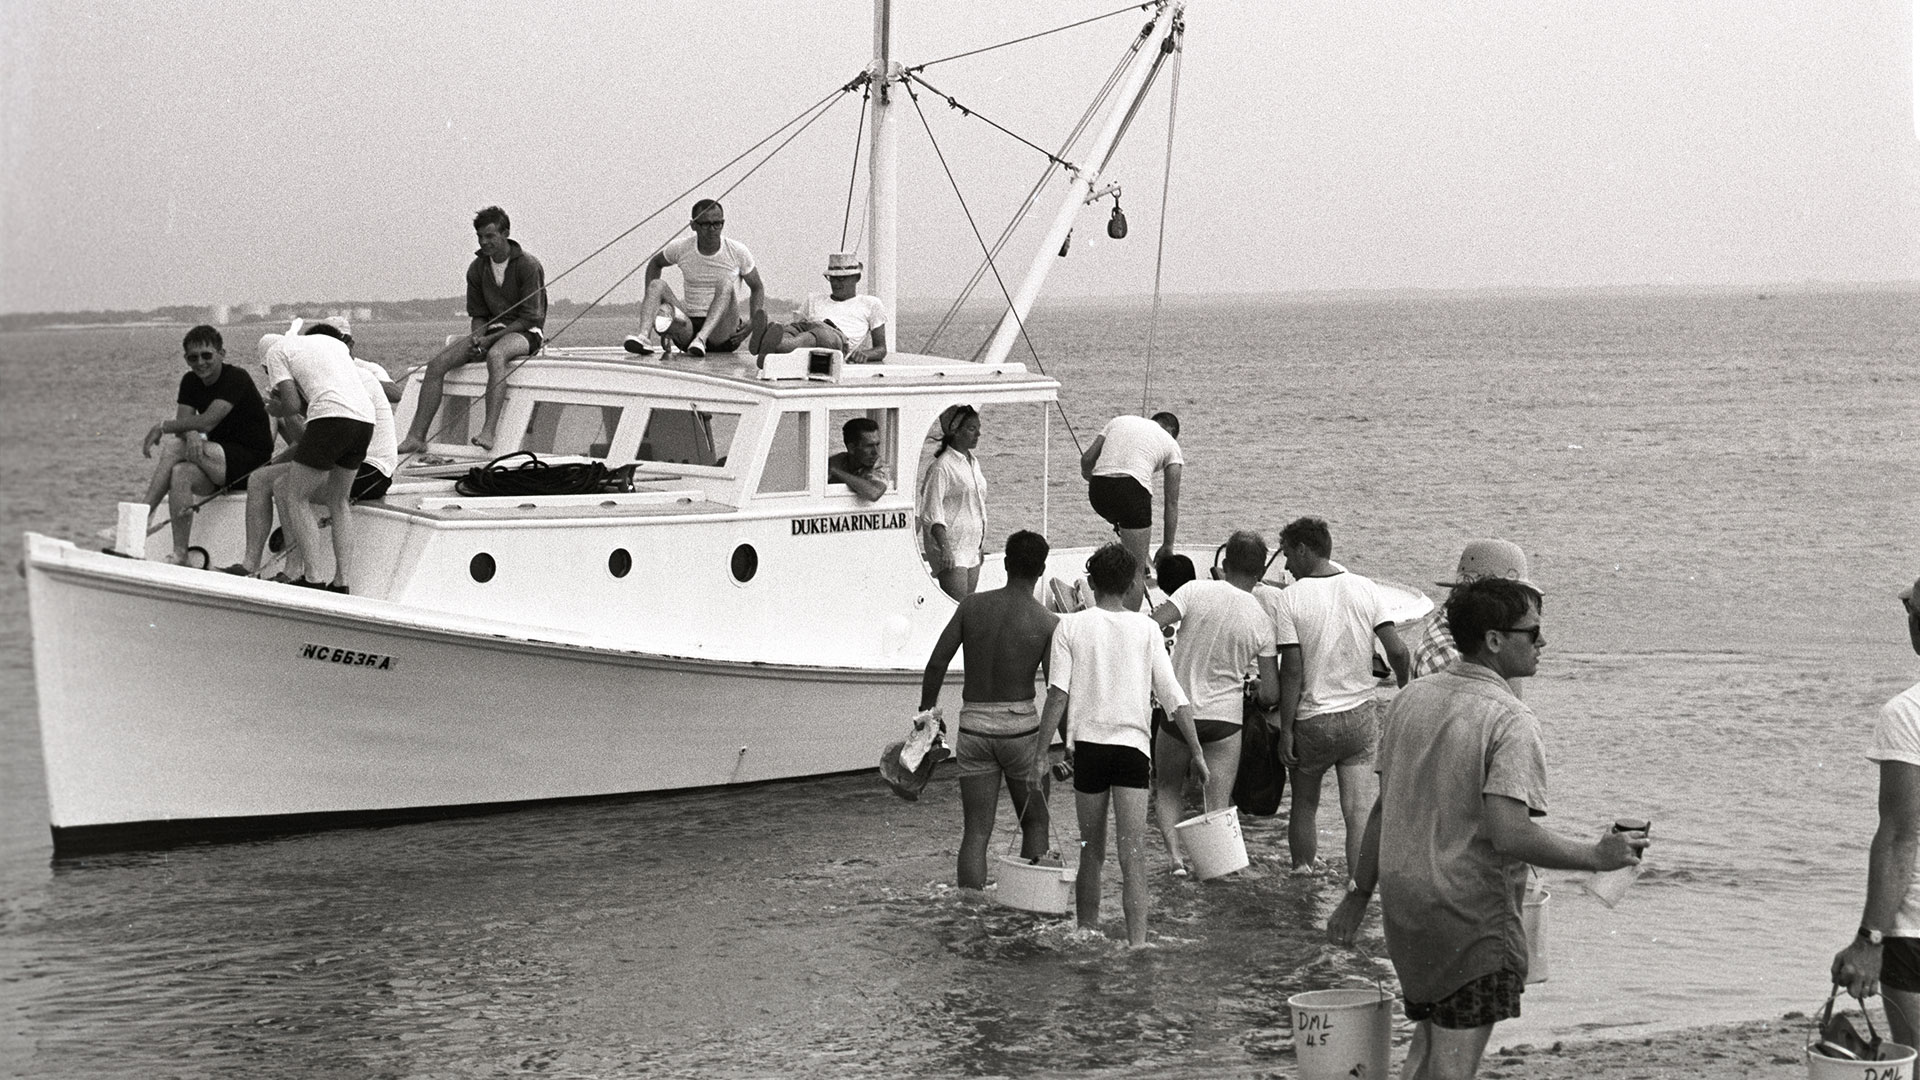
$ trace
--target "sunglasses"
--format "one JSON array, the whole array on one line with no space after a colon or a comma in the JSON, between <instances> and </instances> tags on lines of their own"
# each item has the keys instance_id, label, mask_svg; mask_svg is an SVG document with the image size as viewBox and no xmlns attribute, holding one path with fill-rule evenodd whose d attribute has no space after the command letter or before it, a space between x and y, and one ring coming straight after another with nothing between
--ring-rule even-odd
<instances>
[{"instance_id":1,"label":"sunglasses","mask_svg":"<svg viewBox=\"0 0 1920 1080\"><path fill-rule=\"evenodd\" d=\"M217 357L218 353L214 351L198 351L184 353L186 359L190 361L199 360L209 360Z\"/></svg>"},{"instance_id":2,"label":"sunglasses","mask_svg":"<svg viewBox=\"0 0 1920 1080\"><path fill-rule=\"evenodd\" d=\"M1497 632L1513 634L1524 634L1528 636L1530 642L1538 644L1541 628L1540 624L1536 624L1529 627L1500 628Z\"/></svg>"},{"instance_id":3,"label":"sunglasses","mask_svg":"<svg viewBox=\"0 0 1920 1080\"><path fill-rule=\"evenodd\" d=\"M720 228L724 226L725 222L723 219L718 221L693 221L691 223L694 228Z\"/></svg>"}]
</instances>

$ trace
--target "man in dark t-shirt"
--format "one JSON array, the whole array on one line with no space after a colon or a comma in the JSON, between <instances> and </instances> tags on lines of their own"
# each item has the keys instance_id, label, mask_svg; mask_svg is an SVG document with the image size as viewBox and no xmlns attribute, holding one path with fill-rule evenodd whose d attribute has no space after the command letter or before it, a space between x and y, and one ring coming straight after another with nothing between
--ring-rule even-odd
<instances>
[{"instance_id":1,"label":"man in dark t-shirt","mask_svg":"<svg viewBox=\"0 0 1920 1080\"><path fill-rule=\"evenodd\" d=\"M225 363L222 337L214 327L203 325L192 328L183 338L183 354L190 371L182 377L178 390L176 417L154 424L143 441L143 455L151 457L156 446L161 450L146 496L150 516L164 499L169 502L173 549L167 561L184 563L190 541L192 508L197 501L234 485L271 456L273 445L271 423L255 383L243 369Z\"/></svg>"}]
</instances>

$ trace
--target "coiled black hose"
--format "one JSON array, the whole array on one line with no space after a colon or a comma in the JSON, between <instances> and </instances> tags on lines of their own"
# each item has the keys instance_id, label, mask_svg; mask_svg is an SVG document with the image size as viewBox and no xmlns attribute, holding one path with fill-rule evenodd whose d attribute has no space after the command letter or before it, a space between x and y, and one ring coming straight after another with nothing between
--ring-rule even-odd
<instances>
[{"instance_id":1,"label":"coiled black hose","mask_svg":"<svg viewBox=\"0 0 1920 1080\"><path fill-rule=\"evenodd\" d=\"M598 461L551 464L543 462L531 451L519 451L495 459L484 466L476 466L455 483L456 491L469 497L589 494L632 491L636 463L613 469ZM528 460L511 466L505 463L521 457Z\"/></svg>"}]
</instances>

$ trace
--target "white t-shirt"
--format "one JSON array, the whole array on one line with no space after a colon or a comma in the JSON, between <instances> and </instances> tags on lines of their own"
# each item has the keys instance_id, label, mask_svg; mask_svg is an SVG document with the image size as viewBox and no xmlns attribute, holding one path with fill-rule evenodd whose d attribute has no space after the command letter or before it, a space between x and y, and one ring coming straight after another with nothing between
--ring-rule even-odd
<instances>
[{"instance_id":1,"label":"white t-shirt","mask_svg":"<svg viewBox=\"0 0 1920 1080\"><path fill-rule=\"evenodd\" d=\"M391 406L384 391L384 385L393 382L390 374L380 365L354 357L354 363L359 371L363 388L370 396L375 415L374 429L365 460L383 475L391 478L398 464L398 444Z\"/></svg>"},{"instance_id":2,"label":"white t-shirt","mask_svg":"<svg viewBox=\"0 0 1920 1080\"><path fill-rule=\"evenodd\" d=\"M289 336L275 334L263 339L263 358L271 387L290 380L296 383L307 402L306 418L310 422L317 419L342 418L373 423L376 416L348 348L342 341L324 334Z\"/></svg>"},{"instance_id":3,"label":"white t-shirt","mask_svg":"<svg viewBox=\"0 0 1920 1080\"><path fill-rule=\"evenodd\" d=\"M1171 659L1177 680L1191 696L1195 718L1241 724L1243 717L1242 705L1245 672L1260 657L1276 656L1276 642L1273 622L1254 595L1224 581L1202 579L1185 584L1169 599L1181 613Z\"/></svg>"},{"instance_id":4,"label":"white t-shirt","mask_svg":"<svg viewBox=\"0 0 1920 1080\"><path fill-rule=\"evenodd\" d=\"M1385 598L1372 580L1345 570L1330 576L1302 578L1282 591L1277 615L1276 640L1279 645L1300 645L1304 680L1297 718L1351 711L1375 696L1376 681L1372 671L1376 627L1391 621L1387 618Z\"/></svg>"},{"instance_id":5,"label":"white t-shirt","mask_svg":"<svg viewBox=\"0 0 1920 1080\"><path fill-rule=\"evenodd\" d=\"M1154 699L1170 712L1189 702L1175 675L1158 625L1150 616L1137 612L1115 612L1097 608L1061 615L1050 649L1049 684L1069 693L1067 742L1070 747L1079 741L1132 747L1151 756L1151 712Z\"/></svg>"},{"instance_id":6,"label":"white t-shirt","mask_svg":"<svg viewBox=\"0 0 1920 1080\"><path fill-rule=\"evenodd\" d=\"M1097 476L1130 476L1151 491L1154 475L1169 465L1183 463L1178 441L1156 422L1148 418L1132 415L1121 415L1111 419L1100 434L1104 442L1093 472Z\"/></svg>"},{"instance_id":7,"label":"white t-shirt","mask_svg":"<svg viewBox=\"0 0 1920 1080\"><path fill-rule=\"evenodd\" d=\"M689 315L703 317L708 313L717 290L723 284L737 290L739 280L757 268L750 251L743 244L722 236L719 250L711 256L699 251L696 237L686 236L670 242L661 252L663 260L681 270L684 282L681 298Z\"/></svg>"},{"instance_id":8,"label":"white t-shirt","mask_svg":"<svg viewBox=\"0 0 1920 1080\"><path fill-rule=\"evenodd\" d=\"M869 330L885 325L885 307L877 296L858 294L846 300L835 300L826 294L811 294L801 308L800 317L806 321L831 322L846 338L850 350L863 347Z\"/></svg>"},{"instance_id":9,"label":"white t-shirt","mask_svg":"<svg viewBox=\"0 0 1920 1080\"><path fill-rule=\"evenodd\" d=\"M1867 758L1877 762L1896 761L1920 767L1920 684L1916 684L1890 700L1882 707ZM1917 863L1905 897L1895 915L1893 927L1885 932L1891 937L1920 938L1920 863Z\"/></svg>"}]
</instances>

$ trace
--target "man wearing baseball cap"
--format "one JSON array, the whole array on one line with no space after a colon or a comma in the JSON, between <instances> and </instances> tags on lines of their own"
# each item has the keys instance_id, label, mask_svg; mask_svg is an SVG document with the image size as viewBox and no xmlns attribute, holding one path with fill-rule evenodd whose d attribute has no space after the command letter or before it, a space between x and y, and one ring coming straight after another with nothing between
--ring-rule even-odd
<instances>
[{"instance_id":1,"label":"man wearing baseball cap","mask_svg":"<svg viewBox=\"0 0 1920 1080\"><path fill-rule=\"evenodd\" d=\"M1451 589L1460 584L1485 578L1504 578L1538 589L1530 580L1528 558L1518 545L1506 540L1489 538L1469 541L1461 552L1454 581L1436 583L1443 588ZM1412 653L1412 677L1416 678L1445 669L1461 656L1449 632L1442 608L1437 607L1422 620L1424 625Z\"/></svg>"},{"instance_id":2,"label":"man wearing baseball cap","mask_svg":"<svg viewBox=\"0 0 1920 1080\"><path fill-rule=\"evenodd\" d=\"M769 325L764 311L754 311L750 317L750 347L760 360L770 353L806 348L839 349L849 363L876 363L882 361L887 353L885 304L876 296L855 293L864 268L853 253L830 253L825 275L831 292L810 294L792 323Z\"/></svg>"},{"instance_id":3,"label":"man wearing baseball cap","mask_svg":"<svg viewBox=\"0 0 1920 1080\"><path fill-rule=\"evenodd\" d=\"M1832 960L1832 980L1859 998L1882 994L1894 1041L1910 1047L1920 1035L1920 892L1914 889L1916 850L1920 840L1920 683L1892 698L1882 707L1867 757L1879 764L1878 826L1870 847L1865 908L1856 937ZM1920 655L1920 610L1916 610L1917 581L1898 594L1905 613L1911 648Z\"/></svg>"}]
</instances>

